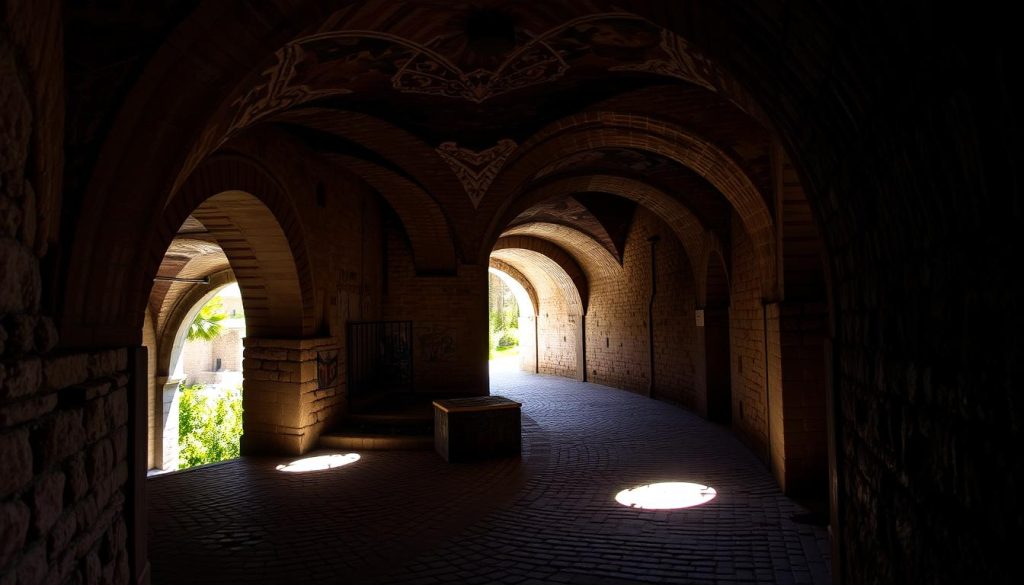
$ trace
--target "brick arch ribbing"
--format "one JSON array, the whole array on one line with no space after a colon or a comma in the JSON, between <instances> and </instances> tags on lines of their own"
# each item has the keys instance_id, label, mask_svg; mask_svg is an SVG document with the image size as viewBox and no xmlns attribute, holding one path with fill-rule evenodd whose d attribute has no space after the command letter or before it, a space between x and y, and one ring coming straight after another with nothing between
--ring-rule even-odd
<instances>
[{"instance_id":1,"label":"brick arch ribbing","mask_svg":"<svg viewBox=\"0 0 1024 585\"><path fill-rule=\"evenodd\" d=\"M539 301L537 292L534 286L526 276L521 271L511 264L493 256L489 260L489 267L493 269L501 272L519 284L526 292L532 306L533 315L536 315L539 311Z\"/></svg>"},{"instance_id":2,"label":"brick arch ribbing","mask_svg":"<svg viewBox=\"0 0 1024 585\"><path fill-rule=\"evenodd\" d=\"M335 30L345 29L344 15L333 15L332 5L306 0L290 3L287 11L275 5L257 6L237 0L226 1L197 7L167 36L132 87L103 144L96 166L90 173L79 216L74 220L75 241L67 246L69 273L63 284L67 293L60 307L62 342L71 346L98 346L116 341L137 342L130 299L141 293L137 282L126 282L123 273L140 265L138 245L153 228L153 214L228 137L217 131L235 116L237 99L249 89L255 71L263 71L274 59L275 51L332 17ZM726 97L749 112L761 110L742 85L711 60L702 57L698 60L710 83ZM670 29L679 27L676 19L658 11L656 18L647 13L644 3L638 3L635 11ZM101 294L89 283L98 278L110 284L123 298ZM479 241L479 234L466 230L456 236L474 245L462 247L470 251ZM593 4L598 12L619 9L604 1ZM125 207L114 194L128 194L134 204ZM224 14L247 13L246 19L224 19ZM698 19L715 19L715 10L703 11ZM754 19L743 26L762 27L762 20ZM701 48L694 44L692 52L699 55ZM104 226L119 225L113 233ZM703 35L687 27L688 34ZM93 252L98 242L103 252ZM207 34L216 28L218 35Z\"/></svg>"},{"instance_id":3,"label":"brick arch ribbing","mask_svg":"<svg viewBox=\"0 0 1024 585\"><path fill-rule=\"evenodd\" d=\"M507 210L517 199L530 190L530 183L538 178L537 174L552 161L574 154L600 148L627 148L652 152L675 161L699 174L721 193L732 206L752 239L762 280L762 296L775 297L777 293L776 239L774 221L764 198L741 165L720 148L701 137L675 124L641 115L604 112L588 112L566 118L542 130L521 147L516 158L508 163L481 204L493 210L492 222L484 236L485 242L502 229L501 221L507 217Z\"/></svg>"},{"instance_id":4,"label":"brick arch ribbing","mask_svg":"<svg viewBox=\"0 0 1024 585\"><path fill-rule=\"evenodd\" d=\"M708 232L699 218L685 205L664 191L638 179L612 175L587 175L561 178L542 185L526 193L506 210L503 219L499 219L499 225L511 220L533 205L551 198L585 192L599 192L613 194L633 201L649 209L669 225L683 246L694 269L694 278L699 290L703 277L696 269L705 253L709 238L717 240Z\"/></svg>"},{"instance_id":5,"label":"brick arch ribbing","mask_svg":"<svg viewBox=\"0 0 1024 585\"><path fill-rule=\"evenodd\" d=\"M168 328L168 319L173 312L174 308L188 292L197 286L205 286L200 284L187 282L170 282L159 298L154 298L156 292L156 282L150 300L150 308L153 312L154 325L158 339L162 330ZM201 279L225 272L230 274L230 262L221 249L216 252L193 257L179 270L175 276L185 279ZM231 274L231 282L235 281Z\"/></svg>"},{"instance_id":6,"label":"brick arch ribbing","mask_svg":"<svg viewBox=\"0 0 1024 585\"><path fill-rule=\"evenodd\" d=\"M177 338L179 331L194 308L206 297L212 292L219 290L236 282L235 276L229 268L205 275L209 278L209 284L195 283L189 284L185 290L169 299L161 311L160 320L163 325L157 329L158 349L157 355L151 358L157 360L156 367L157 376L167 376L172 373L171 368L175 359L181 348Z\"/></svg>"},{"instance_id":7,"label":"brick arch ribbing","mask_svg":"<svg viewBox=\"0 0 1024 585\"><path fill-rule=\"evenodd\" d=\"M82 228L75 234L79 244L71 248L62 325L65 343L78 344L102 343L117 340L139 342L146 308L155 273L179 227L194 210L199 210L229 257L241 284L244 279L257 324L265 314L266 326L257 326L256 333L297 337L311 334L314 328L314 284L302 229L287 191L265 170L252 160L235 154L217 154L199 166L173 198L153 208L152 203L120 206L112 220L118 229L104 231L89 242L80 240L91 232ZM270 315L268 290L276 291L272 297L290 305L273 308L290 316ZM258 274L262 258L274 273ZM240 213L241 223L233 223L228 216Z\"/></svg>"},{"instance_id":8,"label":"brick arch ribbing","mask_svg":"<svg viewBox=\"0 0 1024 585\"><path fill-rule=\"evenodd\" d=\"M337 136L371 151L393 164L407 175L432 197L452 196L450 200L445 200L446 205L470 207L470 201L464 194L464 188L459 179L434 148L418 136L382 119L363 113L333 109L311 107L286 111L271 117L272 121L292 123Z\"/></svg>"},{"instance_id":9,"label":"brick arch ribbing","mask_svg":"<svg viewBox=\"0 0 1024 585\"><path fill-rule=\"evenodd\" d=\"M557 299L552 304L556 306L561 305L569 316L585 316L585 305L575 281L560 263L544 253L529 249L512 247L494 250L492 258L511 266L521 274L537 293L538 298L537 315L552 309L545 304L545 299Z\"/></svg>"},{"instance_id":10,"label":"brick arch ribbing","mask_svg":"<svg viewBox=\"0 0 1024 585\"><path fill-rule=\"evenodd\" d=\"M530 278L533 271L523 266L524 258L536 260L558 285L567 299L576 298L580 315L585 315L589 305L589 282L584 271L570 254L557 245L549 241L529 236L518 235L501 237L493 248L492 256L510 263ZM506 252L510 250L521 251L527 255L518 254L519 261L510 261Z\"/></svg>"},{"instance_id":11,"label":"brick arch ribbing","mask_svg":"<svg viewBox=\"0 0 1024 585\"><path fill-rule=\"evenodd\" d=\"M216 155L200 166L166 208L163 226L179 225L189 213L203 224L225 252L241 289L247 317L247 330L252 337L301 337L313 334L315 295L311 268L300 223L287 193L272 176L251 160L237 155Z\"/></svg>"},{"instance_id":12,"label":"brick arch ribbing","mask_svg":"<svg viewBox=\"0 0 1024 585\"><path fill-rule=\"evenodd\" d=\"M359 177L379 193L398 215L407 234L412 248L414 265L417 273L422 275L455 274L457 260L452 231L442 208L416 183L380 165L356 157L341 155L325 155L328 160L338 163Z\"/></svg>"},{"instance_id":13,"label":"brick arch ribbing","mask_svg":"<svg viewBox=\"0 0 1024 585\"><path fill-rule=\"evenodd\" d=\"M544 222L527 222L507 229L502 236L530 236L553 242L572 256L584 271L589 282L604 278L616 278L621 272L622 267L614 256L603 246L587 234L577 229L560 224Z\"/></svg>"}]
</instances>

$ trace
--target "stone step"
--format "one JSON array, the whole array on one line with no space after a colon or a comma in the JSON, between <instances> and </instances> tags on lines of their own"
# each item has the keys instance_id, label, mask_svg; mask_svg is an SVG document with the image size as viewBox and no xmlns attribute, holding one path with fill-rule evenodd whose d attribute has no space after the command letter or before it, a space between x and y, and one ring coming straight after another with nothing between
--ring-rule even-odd
<instances>
[{"instance_id":1,"label":"stone step","mask_svg":"<svg viewBox=\"0 0 1024 585\"><path fill-rule=\"evenodd\" d=\"M433 435L418 434L414 435L378 434L346 432L334 432L321 435L319 442L320 447L336 449L369 450L432 450L434 446Z\"/></svg>"},{"instance_id":2,"label":"stone step","mask_svg":"<svg viewBox=\"0 0 1024 585\"><path fill-rule=\"evenodd\" d=\"M320 446L327 448L373 450L433 450L433 407L428 397L393 396L378 402L372 409L351 413L338 425L320 437Z\"/></svg>"}]
</instances>

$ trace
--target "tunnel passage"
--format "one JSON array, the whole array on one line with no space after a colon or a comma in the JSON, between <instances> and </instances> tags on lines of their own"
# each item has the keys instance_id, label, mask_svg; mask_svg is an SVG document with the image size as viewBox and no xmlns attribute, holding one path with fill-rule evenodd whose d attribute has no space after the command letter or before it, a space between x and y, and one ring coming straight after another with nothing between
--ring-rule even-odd
<instances>
[{"instance_id":1,"label":"tunnel passage","mask_svg":"<svg viewBox=\"0 0 1024 585\"><path fill-rule=\"evenodd\" d=\"M750 200L756 181L746 174L737 182L745 200L719 192L729 172L740 172L738 163L718 164L720 176L713 182L687 165L699 164L678 153L651 152L657 144L642 142L632 149L623 149L615 137L586 157L571 149L536 175L534 183L520 188L521 198L505 206L510 217L490 256L513 266L538 292L538 371L614 386L680 405L731 428L765 460L787 492L824 503L827 453L825 435L824 333L821 246L813 225L807 225L807 201L787 159L768 138L757 160L772 179L760 182L769 194ZM778 220L769 226L781 243L777 260L765 261L765 249L751 238L739 201L764 213L775 206ZM577 316L548 291L555 264L584 292L582 312ZM507 172L523 174L534 154L523 154ZM631 171L642 159L650 174L643 178ZM577 344L568 344L573 327L579 320ZM780 266L782 279L766 272L766 266ZM583 370L582 374L564 365L574 362ZM532 250L511 252L513 246Z\"/></svg>"},{"instance_id":2,"label":"tunnel passage","mask_svg":"<svg viewBox=\"0 0 1024 585\"><path fill-rule=\"evenodd\" d=\"M348 321L412 320L419 393L487 394L485 283L493 245L515 221L561 225L591 237L630 276L574 282L581 304L575 371L722 419L727 386L730 427L790 493L819 486L825 446L838 578L854 583L1004 581L1016 573L997 545L1019 533L1023 514L1013 498L1024 475L1010 446L1019 443L1018 323L1015 236L1021 218L1016 69L1010 12L876 2L819 4L665 2L592 0L549 3L346 2L86 3L13 0L0 11L1 150L0 163L0 448L11 469L0 486L0 516L8 525L0 551L0 581L74 581L101 569L138 582L147 578L142 480L147 463L142 337L153 278L181 222L209 196L235 190L259 197L280 222L299 277L298 310L282 308L256 353L286 357L312 398L279 409L295 422L275 448L308 449L325 421L344 412L344 380L313 390L316 358L339 352ZM639 181L679 202L699 223L666 217L628 182ZM105 462L61 499L60 480L79 476L82 460ZM221 180L187 186L205 170L227 160ZM420 225L392 226L383 199L406 224L418 222L416 209L429 207ZM589 277L583 247L565 250ZM727 304L711 281L723 272L728 283ZM269 170L258 186L245 179L254 166ZM552 203L545 185L568 189ZM594 177L618 177L615 187Z\"/></svg>"}]
</instances>

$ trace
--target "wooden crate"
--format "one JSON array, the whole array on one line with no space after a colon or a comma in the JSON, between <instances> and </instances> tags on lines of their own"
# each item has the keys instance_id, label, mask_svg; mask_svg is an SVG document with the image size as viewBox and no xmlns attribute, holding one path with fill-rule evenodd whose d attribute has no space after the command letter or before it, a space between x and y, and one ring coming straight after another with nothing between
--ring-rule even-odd
<instances>
[{"instance_id":1,"label":"wooden crate","mask_svg":"<svg viewBox=\"0 0 1024 585\"><path fill-rule=\"evenodd\" d=\"M439 400L434 401L434 437L435 449L447 462L471 461L490 457L517 456L521 450L521 404L500 396L479 397Z\"/></svg>"}]
</instances>

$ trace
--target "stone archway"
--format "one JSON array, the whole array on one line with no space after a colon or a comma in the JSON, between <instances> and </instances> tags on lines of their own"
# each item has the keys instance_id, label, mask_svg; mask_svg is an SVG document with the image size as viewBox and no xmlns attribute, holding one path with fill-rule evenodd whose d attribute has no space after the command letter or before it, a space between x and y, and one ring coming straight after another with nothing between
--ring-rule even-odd
<instances>
[{"instance_id":1,"label":"stone archway","mask_svg":"<svg viewBox=\"0 0 1024 585\"><path fill-rule=\"evenodd\" d=\"M489 271L500 279L512 292L516 299L519 310L519 341L520 353L519 366L524 371L539 373L539 332L538 327L539 305L539 297L533 285L524 274L508 262L492 257L489 262Z\"/></svg>"},{"instance_id":2,"label":"stone archway","mask_svg":"<svg viewBox=\"0 0 1024 585\"><path fill-rule=\"evenodd\" d=\"M209 277L209 284L195 286L181 297L166 320L159 343L151 352L156 375L150 387L149 442L152 453L150 467L169 471L179 469L179 449L178 406L180 395L179 387L185 378L184 360L182 355L190 325L203 306L223 290L236 282L231 272L220 272Z\"/></svg>"},{"instance_id":3,"label":"stone archway","mask_svg":"<svg viewBox=\"0 0 1024 585\"><path fill-rule=\"evenodd\" d=\"M563 376L583 380L586 374L585 355L585 308L580 283L587 283L581 270L564 251L550 243L523 236L510 236L500 241L491 256L492 261L496 260L513 268L524 277L536 294L536 372Z\"/></svg>"}]
</instances>

